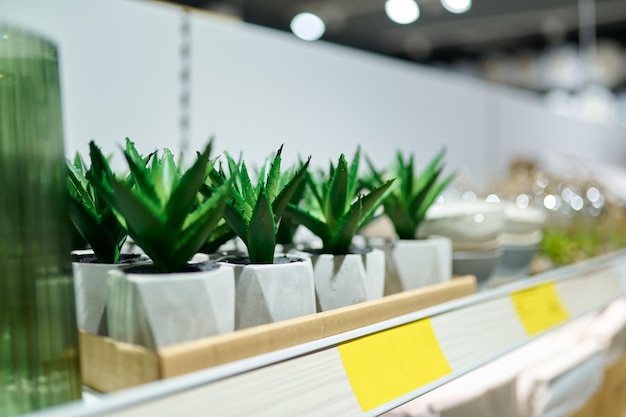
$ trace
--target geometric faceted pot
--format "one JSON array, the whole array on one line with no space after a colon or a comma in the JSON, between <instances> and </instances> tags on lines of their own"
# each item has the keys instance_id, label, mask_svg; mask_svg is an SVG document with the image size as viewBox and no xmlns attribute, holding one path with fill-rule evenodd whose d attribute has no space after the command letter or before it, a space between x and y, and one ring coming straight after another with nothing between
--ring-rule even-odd
<instances>
[{"instance_id":1,"label":"geometric faceted pot","mask_svg":"<svg viewBox=\"0 0 626 417\"><path fill-rule=\"evenodd\" d=\"M77 321L78 328L93 334L106 335L107 331L106 316L105 312L108 274L109 270L123 266L127 266L137 263L150 261L146 256L134 254L123 254L119 264L113 264L95 263L95 256L91 250L72 251L72 263Z\"/></svg>"},{"instance_id":2,"label":"geometric faceted pot","mask_svg":"<svg viewBox=\"0 0 626 417\"><path fill-rule=\"evenodd\" d=\"M313 273L310 258L287 254L274 257L274 264L250 264L248 257L225 257L220 260L221 267L233 271L235 278L235 304L235 326L236 330L308 315L315 313L315 292L313 278Z\"/></svg>"},{"instance_id":3,"label":"geometric faceted pot","mask_svg":"<svg viewBox=\"0 0 626 417\"><path fill-rule=\"evenodd\" d=\"M369 248L357 249L352 253L344 255L336 255L312 252L307 252L311 258L315 280L315 288L317 299L317 311L326 311L380 298L384 295L385 273L385 255L382 250Z\"/></svg>"},{"instance_id":4,"label":"geometric faceted pot","mask_svg":"<svg viewBox=\"0 0 626 417\"><path fill-rule=\"evenodd\" d=\"M448 281L452 278L452 244L449 238L441 236L432 236L422 239L400 240L387 241L381 245L370 241L374 246L384 250L386 258L386 270L385 293L387 295Z\"/></svg>"},{"instance_id":5,"label":"geometric faceted pot","mask_svg":"<svg viewBox=\"0 0 626 417\"><path fill-rule=\"evenodd\" d=\"M154 272L152 264L110 270L107 285L107 313L109 336L118 340L155 349L218 334L234 331L234 313L235 297L234 274L232 268L225 268L212 261L188 265L188 271L173 273L162 273Z\"/></svg>"}]
</instances>

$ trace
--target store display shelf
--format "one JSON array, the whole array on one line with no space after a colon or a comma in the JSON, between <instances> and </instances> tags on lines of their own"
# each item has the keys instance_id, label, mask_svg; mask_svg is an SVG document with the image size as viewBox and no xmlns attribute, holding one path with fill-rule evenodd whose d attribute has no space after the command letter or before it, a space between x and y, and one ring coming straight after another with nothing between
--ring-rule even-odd
<instances>
[{"instance_id":1,"label":"store display shelf","mask_svg":"<svg viewBox=\"0 0 626 417\"><path fill-rule=\"evenodd\" d=\"M516 282L505 286L318 340L167 380L160 381L108 396L100 403L67 405L36 414L50 417L107 416L125 417L136 416L204 415L237 416L244 415L267 416L335 416L378 415L421 395L524 344L545 333L586 313L603 307L626 292L626 251L621 251Z\"/></svg>"}]
</instances>

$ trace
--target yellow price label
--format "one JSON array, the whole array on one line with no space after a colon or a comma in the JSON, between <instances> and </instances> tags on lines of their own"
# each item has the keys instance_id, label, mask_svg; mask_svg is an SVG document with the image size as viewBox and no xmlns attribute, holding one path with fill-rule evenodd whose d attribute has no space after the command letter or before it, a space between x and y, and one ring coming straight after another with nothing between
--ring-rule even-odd
<instances>
[{"instance_id":1,"label":"yellow price label","mask_svg":"<svg viewBox=\"0 0 626 417\"><path fill-rule=\"evenodd\" d=\"M440 347L429 318L383 331L344 343L338 346L343 365L355 395L363 411L369 411L388 402L449 374L452 370Z\"/></svg>"},{"instance_id":2,"label":"yellow price label","mask_svg":"<svg viewBox=\"0 0 626 417\"><path fill-rule=\"evenodd\" d=\"M518 291L511 294L511 297L518 315L527 333L531 336L533 336L568 320L571 316L561 301L554 282L547 282L534 287Z\"/></svg>"}]
</instances>

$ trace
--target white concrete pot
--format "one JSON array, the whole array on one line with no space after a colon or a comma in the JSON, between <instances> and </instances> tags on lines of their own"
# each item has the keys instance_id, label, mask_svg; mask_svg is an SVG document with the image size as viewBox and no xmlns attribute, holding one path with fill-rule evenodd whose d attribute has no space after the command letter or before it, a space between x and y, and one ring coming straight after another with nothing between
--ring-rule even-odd
<instances>
[{"instance_id":1,"label":"white concrete pot","mask_svg":"<svg viewBox=\"0 0 626 417\"><path fill-rule=\"evenodd\" d=\"M136 263L143 262L148 262L148 258L141 255L129 255L136 256L136 259L129 259L127 263L119 264L105 264L90 262L82 262L76 261L72 263L77 322L78 328L94 334L106 335L107 331L107 323L105 311L106 304L107 280L109 270ZM79 258L89 256L93 256L93 251L89 250L72 251L73 255Z\"/></svg>"},{"instance_id":2,"label":"white concrete pot","mask_svg":"<svg viewBox=\"0 0 626 417\"><path fill-rule=\"evenodd\" d=\"M107 313L109 336L115 339L155 349L217 334L234 331L235 286L233 270L212 262L208 262L200 265L212 265L212 269L177 273L139 273L138 267L110 270L107 285Z\"/></svg>"},{"instance_id":3,"label":"white concrete pot","mask_svg":"<svg viewBox=\"0 0 626 417\"><path fill-rule=\"evenodd\" d=\"M371 239L370 243L375 247L384 250L386 270L385 291L387 295L448 281L452 278L452 243L449 238L440 236L432 236L427 238L408 240L389 240L382 242Z\"/></svg>"},{"instance_id":4,"label":"white concrete pot","mask_svg":"<svg viewBox=\"0 0 626 417\"><path fill-rule=\"evenodd\" d=\"M315 287L318 311L326 311L337 308L351 305L370 300L381 298L384 293L385 271L385 255L383 251L378 249L367 249L360 253L355 253L344 255L323 254L310 252L315 280Z\"/></svg>"},{"instance_id":5,"label":"white concrete pot","mask_svg":"<svg viewBox=\"0 0 626 417\"><path fill-rule=\"evenodd\" d=\"M236 258L223 258L221 264L227 269L233 270L235 275L236 296L235 319L235 328L240 329L290 319L315 313L315 292L312 267L310 258L291 255L276 256L274 264L251 264L237 263Z\"/></svg>"}]
</instances>

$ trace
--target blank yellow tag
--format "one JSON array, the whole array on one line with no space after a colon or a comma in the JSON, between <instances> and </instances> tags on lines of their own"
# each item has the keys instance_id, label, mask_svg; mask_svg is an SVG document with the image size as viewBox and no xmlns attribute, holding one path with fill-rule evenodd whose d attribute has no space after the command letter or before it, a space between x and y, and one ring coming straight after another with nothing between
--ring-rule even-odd
<instances>
[{"instance_id":1,"label":"blank yellow tag","mask_svg":"<svg viewBox=\"0 0 626 417\"><path fill-rule=\"evenodd\" d=\"M363 411L368 411L453 372L440 347L429 319L424 319L419 321L386 330L345 343L338 346L345 370L355 395Z\"/></svg>"},{"instance_id":2,"label":"blank yellow tag","mask_svg":"<svg viewBox=\"0 0 626 417\"><path fill-rule=\"evenodd\" d=\"M560 299L556 288L554 282L547 282L534 287L512 293L511 297L516 309L518 315L527 333L532 336L566 321L571 317Z\"/></svg>"}]
</instances>

